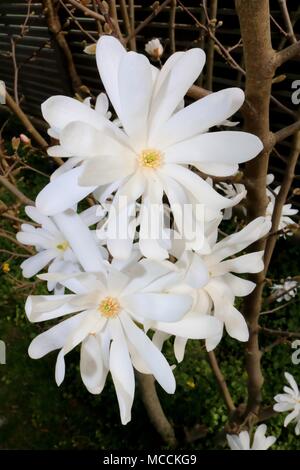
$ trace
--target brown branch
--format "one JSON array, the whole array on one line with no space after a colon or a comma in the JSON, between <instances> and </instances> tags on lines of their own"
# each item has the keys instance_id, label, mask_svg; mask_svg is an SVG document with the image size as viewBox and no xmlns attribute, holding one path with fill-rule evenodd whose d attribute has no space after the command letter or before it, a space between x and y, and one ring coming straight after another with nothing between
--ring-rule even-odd
<instances>
[{"instance_id":1,"label":"brown branch","mask_svg":"<svg viewBox=\"0 0 300 470\"><path fill-rule=\"evenodd\" d=\"M207 48L206 73L206 78L205 82L206 86L209 90L213 90L213 74L214 62L215 42L213 38L215 34L216 26L216 21L218 6L218 0L211 0L210 4L209 17L206 6L206 0L203 4L205 13L206 13L208 23L208 27L212 34L213 35L209 35L208 43Z\"/></svg>"},{"instance_id":2,"label":"brown branch","mask_svg":"<svg viewBox=\"0 0 300 470\"><path fill-rule=\"evenodd\" d=\"M83 4L78 1L74 0L67 0L67 1L78 9L84 12L84 14L102 22L105 22L105 19L103 15L96 12L83 5Z\"/></svg>"},{"instance_id":3,"label":"brown branch","mask_svg":"<svg viewBox=\"0 0 300 470\"><path fill-rule=\"evenodd\" d=\"M45 149L48 147L48 143L46 141L36 129L33 125L29 119L19 106L17 104L7 91L6 92L6 104L10 109L20 120L32 137L38 144L41 148Z\"/></svg>"},{"instance_id":4,"label":"brown branch","mask_svg":"<svg viewBox=\"0 0 300 470\"><path fill-rule=\"evenodd\" d=\"M68 14L69 15L69 19L75 24L84 35L88 37L88 39L92 41L92 42L96 42L96 39L87 31L82 27L80 23L75 17L72 12L65 4L63 0L58 0L60 4L65 10ZM97 20L96 20L97 24L102 24ZM60 28L63 29L63 28L64 27Z\"/></svg>"},{"instance_id":5,"label":"brown branch","mask_svg":"<svg viewBox=\"0 0 300 470\"><path fill-rule=\"evenodd\" d=\"M300 151L300 130L295 135L293 139L292 147L288 163L281 186L280 190L275 200L274 210L272 216L272 225L271 232L277 232L280 221L283 206L285 203L292 184L294 178L295 170ZM264 271L266 273L268 269L275 246L278 237L274 236L273 237L269 237L267 242L264 259L265 266Z\"/></svg>"},{"instance_id":6,"label":"brown branch","mask_svg":"<svg viewBox=\"0 0 300 470\"><path fill-rule=\"evenodd\" d=\"M290 125L286 127L281 129L274 134L275 142L276 143L278 143L294 134L296 132L300 130L300 118L299 120Z\"/></svg>"},{"instance_id":7,"label":"brown branch","mask_svg":"<svg viewBox=\"0 0 300 470\"><path fill-rule=\"evenodd\" d=\"M177 0L172 0L170 7L169 22L169 34L170 50L172 54L175 53L176 49L175 30L176 13L177 5Z\"/></svg>"},{"instance_id":8,"label":"brown branch","mask_svg":"<svg viewBox=\"0 0 300 470\"><path fill-rule=\"evenodd\" d=\"M281 330L272 329L264 327L260 327L259 330L267 334L272 335L278 335L283 337L292 338L300 338L300 332L293 332Z\"/></svg>"},{"instance_id":9,"label":"brown branch","mask_svg":"<svg viewBox=\"0 0 300 470\"><path fill-rule=\"evenodd\" d=\"M212 31L211 29L201 23L195 16L181 1L182 0L177 0L179 4L182 8L194 21L196 25L200 28L205 30L205 31L218 47L216 49L219 54L226 60L231 67L237 70L243 75L245 75L245 71L236 61L232 56L229 51L218 39Z\"/></svg>"},{"instance_id":10,"label":"brown branch","mask_svg":"<svg viewBox=\"0 0 300 470\"><path fill-rule=\"evenodd\" d=\"M228 410L230 413L234 411L235 410L235 406L228 388L225 379L219 366L218 363L215 353L211 351L207 353L210 365L214 374L219 387Z\"/></svg>"},{"instance_id":11,"label":"brown branch","mask_svg":"<svg viewBox=\"0 0 300 470\"><path fill-rule=\"evenodd\" d=\"M18 242L18 241L13 234L8 233L4 231L0 230L0 239L1 237L6 239L12 243L18 246L31 255L35 254L34 253L34 250L26 245L24 245Z\"/></svg>"},{"instance_id":12,"label":"brown branch","mask_svg":"<svg viewBox=\"0 0 300 470\"><path fill-rule=\"evenodd\" d=\"M135 4L134 0L129 0L129 14L131 29L132 33L135 29ZM131 39L133 46L133 50L136 50L136 40L135 36L131 38Z\"/></svg>"},{"instance_id":13,"label":"brown branch","mask_svg":"<svg viewBox=\"0 0 300 470\"><path fill-rule=\"evenodd\" d=\"M110 15L106 10L106 2L105 2L98 0L100 10L102 13L108 25L109 25L116 37L123 43L124 40L119 25L117 10L116 5L116 0L109 0L110 11Z\"/></svg>"},{"instance_id":14,"label":"brown branch","mask_svg":"<svg viewBox=\"0 0 300 470\"><path fill-rule=\"evenodd\" d=\"M296 43L297 41L293 28L292 22L289 13L286 2L286 0L278 0L278 1L281 11L287 31L287 32L286 36L289 38L292 43Z\"/></svg>"},{"instance_id":15,"label":"brown branch","mask_svg":"<svg viewBox=\"0 0 300 470\"><path fill-rule=\"evenodd\" d=\"M127 8L126 1L124 0L119 0L120 8L124 24L126 31L126 35L132 38L130 39L129 43L129 46L131 50L136 50L135 47L135 42L133 37L131 37L132 35L132 31L131 24L128 13Z\"/></svg>"},{"instance_id":16,"label":"brown branch","mask_svg":"<svg viewBox=\"0 0 300 470\"><path fill-rule=\"evenodd\" d=\"M177 441L175 435L174 430L172 426L166 417L162 408L156 391L154 379L152 375L147 375L137 372L137 377L141 393L141 397L147 412L150 420L156 430L160 435L166 444L172 448L175 448L177 445Z\"/></svg>"},{"instance_id":17,"label":"brown branch","mask_svg":"<svg viewBox=\"0 0 300 470\"><path fill-rule=\"evenodd\" d=\"M284 49L276 53L276 65L277 67L281 66L285 62L294 58L300 54L300 41L296 41L298 42L292 44Z\"/></svg>"},{"instance_id":18,"label":"brown branch","mask_svg":"<svg viewBox=\"0 0 300 470\"><path fill-rule=\"evenodd\" d=\"M24 204L27 205L34 205L34 202L26 196L17 188L11 183L9 181L7 178L1 175L0 176L0 182L1 184Z\"/></svg>"},{"instance_id":19,"label":"brown branch","mask_svg":"<svg viewBox=\"0 0 300 470\"><path fill-rule=\"evenodd\" d=\"M280 310L284 309L292 304L298 303L296 302L299 300L295 299L297 300L293 300L278 306L272 309L263 311L259 314L261 315L264 315L274 313ZM294 289L294 287L291 289L290 290ZM285 294L281 294L281 296L283 295Z\"/></svg>"},{"instance_id":20,"label":"brown branch","mask_svg":"<svg viewBox=\"0 0 300 470\"><path fill-rule=\"evenodd\" d=\"M192 85L189 89L187 93L188 96L196 100L199 99L200 99L210 94L211 92L211 91L204 88L196 85Z\"/></svg>"},{"instance_id":21,"label":"brown branch","mask_svg":"<svg viewBox=\"0 0 300 470\"><path fill-rule=\"evenodd\" d=\"M16 55L16 44L14 39L12 37L11 40L11 52L13 67L14 75L13 82L14 98L16 102L16 103L19 107L19 102L18 85L19 69L17 64Z\"/></svg>"},{"instance_id":22,"label":"brown branch","mask_svg":"<svg viewBox=\"0 0 300 470\"><path fill-rule=\"evenodd\" d=\"M95 18L97 29L99 36L102 34L103 34L103 30L101 22L99 21L100 20ZM92 0L93 10L93 11L97 13L98 11L98 7L96 1L97 0Z\"/></svg>"},{"instance_id":23,"label":"brown branch","mask_svg":"<svg viewBox=\"0 0 300 470\"><path fill-rule=\"evenodd\" d=\"M142 21L134 31L131 36L129 36L124 40L125 44L127 44L132 38L136 37L139 32L145 27L171 2L171 0L165 0L162 4L155 8L154 8L152 13L143 21Z\"/></svg>"},{"instance_id":24,"label":"brown branch","mask_svg":"<svg viewBox=\"0 0 300 470\"><path fill-rule=\"evenodd\" d=\"M275 69L275 53L272 47L271 38L269 0L236 0L236 7L239 18L242 38L243 42L246 73L245 94L250 106L244 113L245 121L245 130L258 136L264 144L264 149L261 154L247 164L245 168L245 178L248 194L248 216L250 221L264 214L267 206L266 183L269 155L271 149L269 123L269 109L271 94L272 80ZM248 376L248 400L245 418L250 420L252 416L258 414L262 398L261 393L263 382L263 377L260 364L261 354L258 337L258 323L261 306L264 272L250 276L256 284L256 289L248 296L244 306L244 314L249 327L249 339L246 345L246 368ZM255 251L264 249L265 240L261 240L252 246Z\"/></svg>"},{"instance_id":25,"label":"brown branch","mask_svg":"<svg viewBox=\"0 0 300 470\"><path fill-rule=\"evenodd\" d=\"M66 66L68 73L69 78L71 82L74 93L75 95L77 93L84 98L90 94L88 88L83 85L81 79L78 74L73 60L72 54L67 41L64 33L62 27L59 17L55 8L54 7L52 0L43 0L44 12L46 17L49 30L54 34L54 38L62 52L66 62Z\"/></svg>"}]
</instances>

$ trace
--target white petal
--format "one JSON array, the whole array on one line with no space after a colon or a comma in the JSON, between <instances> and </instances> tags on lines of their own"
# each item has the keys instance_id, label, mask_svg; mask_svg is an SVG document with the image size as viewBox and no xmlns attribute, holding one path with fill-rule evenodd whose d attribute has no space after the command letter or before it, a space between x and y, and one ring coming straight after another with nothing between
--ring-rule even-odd
<instances>
[{"instance_id":1,"label":"white petal","mask_svg":"<svg viewBox=\"0 0 300 470\"><path fill-rule=\"evenodd\" d=\"M112 103L117 115L119 115L120 109L120 102L118 80L118 73L121 60L126 53L126 51L119 41L115 37L103 35L97 43L96 56L97 64L101 79L109 98Z\"/></svg>"},{"instance_id":2,"label":"white petal","mask_svg":"<svg viewBox=\"0 0 300 470\"><path fill-rule=\"evenodd\" d=\"M43 117L50 125L50 126L59 131L71 122L76 120L80 120L91 125L99 123L99 115L91 108L77 100L72 98L60 95L56 96L53 96L48 99L41 105Z\"/></svg>"},{"instance_id":3,"label":"white petal","mask_svg":"<svg viewBox=\"0 0 300 470\"><path fill-rule=\"evenodd\" d=\"M32 206L26 206L25 209L26 214L33 220L39 224L41 224L43 228L49 232L55 236L58 232L57 228L51 219L38 211L36 207Z\"/></svg>"},{"instance_id":4,"label":"white petal","mask_svg":"<svg viewBox=\"0 0 300 470\"><path fill-rule=\"evenodd\" d=\"M176 336L174 342L174 352L176 359L180 364L184 358L185 350L187 342L187 338L179 337L181 336Z\"/></svg>"},{"instance_id":5,"label":"white petal","mask_svg":"<svg viewBox=\"0 0 300 470\"><path fill-rule=\"evenodd\" d=\"M29 278L33 276L39 272L41 270L53 259L57 256L57 254L55 250L44 250L25 260L21 265L23 275L25 278Z\"/></svg>"},{"instance_id":6,"label":"white petal","mask_svg":"<svg viewBox=\"0 0 300 470\"><path fill-rule=\"evenodd\" d=\"M249 295L254 289L255 287L255 283L251 281L244 279L241 278L230 273L228 273L223 276L224 280L229 287L232 291L235 296L239 296L240 297Z\"/></svg>"},{"instance_id":7,"label":"white petal","mask_svg":"<svg viewBox=\"0 0 300 470\"><path fill-rule=\"evenodd\" d=\"M285 374L284 374L287 381L288 381L295 393L296 394L298 395L299 393L299 389L297 384L294 378L291 373L285 372Z\"/></svg>"},{"instance_id":8,"label":"white petal","mask_svg":"<svg viewBox=\"0 0 300 470\"><path fill-rule=\"evenodd\" d=\"M182 318L191 307L192 303L192 298L187 295L181 295L158 293L137 293L127 296L122 296L122 304L126 310L130 312L135 316L149 319L157 321L171 322L175 322Z\"/></svg>"},{"instance_id":9,"label":"white petal","mask_svg":"<svg viewBox=\"0 0 300 470\"><path fill-rule=\"evenodd\" d=\"M88 187L86 186L80 186L78 182L79 178L82 174L84 168L80 167L71 170L61 175L44 187L42 191L38 195L36 201L36 206L43 214L50 215L54 215L71 207L96 189L95 186Z\"/></svg>"},{"instance_id":10,"label":"white petal","mask_svg":"<svg viewBox=\"0 0 300 470\"><path fill-rule=\"evenodd\" d=\"M123 125L125 131L130 138L135 148L138 150L145 144L147 135L147 125L152 88L152 77L151 66L148 60L145 56L134 52L130 52L122 57L118 72L118 81L120 97L120 104L119 117Z\"/></svg>"},{"instance_id":11,"label":"white petal","mask_svg":"<svg viewBox=\"0 0 300 470\"><path fill-rule=\"evenodd\" d=\"M225 309L222 315L222 319L224 320L225 326L227 331L230 336L240 341L246 342L249 338L249 332L247 324L242 314L233 306Z\"/></svg>"},{"instance_id":12,"label":"white petal","mask_svg":"<svg viewBox=\"0 0 300 470\"><path fill-rule=\"evenodd\" d=\"M119 319L111 321L113 340L110 349L110 353L109 366L112 377L117 395L119 405L122 424L127 424L131 419L131 412L134 396L135 383L133 369L126 342Z\"/></svg>"},{"instance_id":13,"label":"white petal","mask_svg":"<svg viewBox=\"0 0 300 470\"><path fill-rule=\"evenodd\" d=\"M205 181L200 177L191 171L181 166L174 164L165 164L160 171L170 177L175 179L178 182L188 191L192 194L198 203L203 204L214 209L219 210L229 206L231 201L219 194Z\"/></svg>"},{"instance_id":14,"label":"white petal","mask_svg":"<svg viewBox=\"0 0 300 470\"><path fill-rule=\"evenodd\" d=\"M91 232L78 214L71 209L70 209L53 217L57 225L65 236L77 258L86 271L100 271L104 269L101 254Z\"/></svg>"},{"instance_id":15,"label":"white petal","mask_svg":"<svg viewBox=\"0 0 300 470\"><path fill-rule=\"evenodd\" d=\"M259 138L249 133L233 131L221 131L201 134L193 138L174 145L170 147L166 150L166 161L169 163L188 163L190 164L203 162L211 164L213 163L230 164L241 163L253 158L261 151L263 147Z\"/></svg>"},{"instance_id":16,"label":"white petal","mask_svg":"<svg viewBox=\"0 0 300 470\"><path fill-rule=\"evenodd\" d=\"M151 121L151 126L150 143L155 131L165 122L169 119L171 115L183 98L190 87L200 74L205 62L205 54L203 50L195 48L183 53L174 53L171 57L164 65L158 76L156 83L155 96L152 104L150 117Z\"/></svg>"},{"instance_id":17,"label":"white petal","mask_svg":"<svg viewBox=\"0 0 300 470\"><path fill-rule=\"evenodd\" d=\"M173 323L159 322L155 323L155 328L176 336L179 336L191 339L203 339L212 336L216 335L221 331L222 325L219 320L209 315L201 315L200 313L192 311L185 315L182 320Z\"/></svg>"},{"instance_id":18,"label":"white petal","mask_svg":"<svg viewBox=\"0 0 300 470\"><path fill-rule=\"evenodd\" d=\"M83 171L78 181L81 186L89 186L93 185L98 186L106 185L126 177L132 174L136 167L136 163L134 159L125 155L119 155L107 154L109 155L92 158L85 162L82 166Z\"/></svg>"},{"instance_id":19,"label":"white petal","mask_svg":"<svg viewBox=\"0 0 300 470\"><path fill-rule=\"evenodd\" d=\"M205 131L209 128L219 124L232 115L240 108L244 100L244 92L238 88L229 88L211 94L196 101L175 114L165 123L159 133L159 138L163 145L165 146L188 139Z\"/></svg>"},{"instance_id":20,"label":"white petal","mask_svg":"<svg viewBox=\"0 0 300 470\"><path fill-rule=\"evenodd\" d=\"M31 343L29 347L28 353L31 358L36 359L40 358L52 351L62 348L68 335L77 328L81 321L85 313L80 313L62 322L37 336Z\"/></svg>"},{"instance_id":21,"label":"white petal","mask_svg":"<svg viewBox=\"0 0 300 470\"><path fill-rule=\"evenodd\" d=\"M80 371L82 380L85 385L90 392L94 394L99 394L103 389L105 382L107 374L107 370L104 366L102 356L102 351L100 345L99 338L93 335L89 335L82 343L81 347L80 360Z\"/></svg>"},{"instance_id":22,"label":"white petal","mask_svg":"<svg viewBox=\"0 0 300 470\"><path fill-rule=\"evenodd\" d=\"M127 315L122 315L121 320L123 324L126 335L129 340L139 352L141 357L158 382L164 389L168 393L174 393L176 385L172 371L168 363L163 355L142 330L137 327Z\"/></svg>"}]
</instances>

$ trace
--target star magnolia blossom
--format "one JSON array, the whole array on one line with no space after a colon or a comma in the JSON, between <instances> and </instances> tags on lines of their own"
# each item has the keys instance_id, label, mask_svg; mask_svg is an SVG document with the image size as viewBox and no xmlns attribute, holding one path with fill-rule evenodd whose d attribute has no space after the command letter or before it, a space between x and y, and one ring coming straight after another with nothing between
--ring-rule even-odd
<instances>
[{"instance_id":1,"label":"star magnolia blossom","mask_svg":"<svg viewBox=\"0 0 300 470\"><path fill-rule=\"evenodd\" d=\"M296 223L289 217L298 213L298 209L293 209L291 204L283 204L278 230L283 230L290 225L294 225ZM276 197L279 193L281 186L277 186L275 189L271 189L267 188L267 194L269 201L266 211L266 215L271 218L272 218L276 200ZM274 175L270 173L267 177L267 185L271 184L274 180ZM293 235L293 232L288 231L280 235L282 236L287 235Z\"/></svg>"},{"instance_id":2,"label":"star magnolia blossom","mask_svg":"<svg viewBox=\"0 0 300 470\"><path fill-rule=\"evenodd\" d=\"M26 214L41 227L36 227L28 223L21 225L21 231L17 233L16 237L19 242L28 245L33 245L38 253L26 259L21 265L23 276L27 278L32 277L43 269L49 264L48 272L76 272L81 269L82 262L86 263L85 257L89 257L90 251L91 262L94 269L98 269L103 258L105 258L106 252L102 247L97 248L94 242L96 238L88 227L98 222L103 216L96 205L78 214L71 210L53 217L48 217L41 213L34 206L27 206L25 209ZM48 291L55 289L55 293L62 293L64 290L60 284L53 281L48 281ZM94 260L91 258L95 256Z\"/></svg>"},{"instance_id":3,"label":"star magnolia blossom","mask_svg":"<svg viewBox=\"0 0 300 470\"><path fill-rule=\"evenodd\" d=\"M298 282L292 280L286 279L283 284L275 284L272 286L273 294L276 298L276 301L279 302L284 301L282 300L288 301L292 299L292 298L296 296L298 288Z\"/></svg>"},{"instance_id":4,"label":"star magnolia blossom","mask_svg":"<svg viewBox=\"0 0 300 470\"><path fill-rule=\"evenodd\" d=\"M285 377L288 382L290 386L284 386L284 392L286 393L276 395L274 398L277 403L273 407L275 411L280 412L285 412L290 411L286 417L284 422L284 426L287 427L289 423L293 422L296 426L295 427L295 434L300 436L300 393L299 388L293 376L286 372Z\"/></svg>"},{"instance_id":5,"label":"star magnolia blossom","mask_svg":"<svg viewBox=\"0 0 300 470\"><path fill-rule=\"evenodd\" d=\"M264 424L260 424L257 428L254 435L252 446L250 448L250 437L248 431L243 431L238 435L231 435L227 434L227 438L228 444L231 450L266 450L274 444L277 437L271 436L266 437L267 426Z\"/></svg>"},{"instance_id":6,"label":"star magnolia blossom","mask_svg":"<svg viewBox=\"0 0 300 470\"><path fill-rule=\"evenodd\" d=\"M270 221L263 217L258 217L240 231L224 238L216 243L217 230L213 230L210 236L211 250L210 255L200 256L196 252L186 251L179 257L179 261L175 265L179 271L183 271L183 276L178 286L173 288L171 292L183 292L188 293L193 297L194 301L192 308L193 317L212 315L221 323L222 328L218 334L206 339L206 347L208 351L213 350L221 340L223 332L223 324L230 336L240 341L247 341L249 336L247 324L243 316L234 305L236 297L241 297L249 295L255 287L255 283L241 278L234 274L261 272L263 268L262 251L250 253L232 258L232 257L263 236L270 230L271 225ZM174 346L176 358L180 361L184 358L184 350L187 340L180 337L181 326L180 321L175 324L166 325L162 322L156 322L154 326L155 329L180 336L175 341ZM158 342L162 335L158 334Z\"/></svg>"},{"instance_id":7,"label":"star magnolia blossom","mask_svg":"<svg viewBox=\"0 0 300 470\"><path fill-rule=\"evenodd\" d=\"M102 82L123 128L110 121L102 114L71 98L60 96L51 97L42 106L43 116L50 125L50 134L60 139L60 145L50 148L49 155L69 158L61 172L38 195L36 203L40 211L48 215L53 215L70 207L97 189L97 197L104 199L116 190L108 220L112 234L116 225L125 225L129 218L134 220L137 200L142 197L142 210L140 216L140 250L145 257L163 259L168 258L168 252L159 242L162 197L165 193L169 201L176 223L181 224L181 214L178 209L189 203L193 208L193 221L196 226L217 217L222 209L233 206L240 200L240 196L230 199L221 196L203 179L188 168L190 164L207 175L226 176L234 174L238 169L238 164L250 160L262 150L262 142L255 136L246 132L229 131L207 132L208 129L223 122L240 108L244 100L244 92L236 87L213 93L183 109L179 109L186 92L200 74L205 62L205 53L197 48L173 54L160 70L153 67L144 55L126 51L117 39L104 35L98 42L96 56ZM113 256L126 259L130 252L135 231L133 222L129 235L122 240L115 236L108 239L108 248ZM207 248L201 236L192 241L194 249ZM198 216L195 210L196 204L203 204L205 208L203 217ZM150 218L154 236L149 237L147 223ZM189 233L193 230L191 222L186 222L184 229ZM126 204L119 202L126 197Z\"/></svg>"},{"instance_id":8,"label":"star magnolia blossom","mask_svg":"<svg viewBox=\"0 0 300 470\"><path fill-rule=\"evenodd\" d=\"M59 282L70 290L72 294L55 296L30 296L26 303L26 313L29 320L33 322L49 320L67 315L74 314L34 339L29 348L29 355L33 358L39 358L56 349L60 350L57 359L55 375L57 384L61 385L65 374L65 365L64 356L81 343L80 373L83 381L89 391L94 394L100 394L104 386L108 371L111 372L119 404L122 424L129 422L134 395L134 378L133 367L143 373L152 374L168 394L175 392L175 380L171 369L164 356L141 328L150 321L161 320L168 324L182 319L183 333L190 337L205 338L216 333L220 327L218 321L211 317L185 318L184 314L190 309L192 301L189 295L164 292L167 268L149 260L135 261L123 266L114 261L103 273L81 273L77 275L49 274L39 275L40 278ZM177 274L172 272L173 282L177 280Z\"/></svg>"},{"instance_id":9,"label":"star magnolia blossom","mask_svg":"<svg viewBox=\"0 0 300 470\"><path fill-rule=\"evenodd\" d=\"M246 197L247 193L246 189L244 184L239 183L229 184L225 182L221 182L216 184L216 187L226 195L226 197L231 198L235 198L238 196L236 195L241 195L242 200ZM229 207L224 210L223 220L227 220L231 219L232 215L232 207Z\"/></svg>"}]
</instances>

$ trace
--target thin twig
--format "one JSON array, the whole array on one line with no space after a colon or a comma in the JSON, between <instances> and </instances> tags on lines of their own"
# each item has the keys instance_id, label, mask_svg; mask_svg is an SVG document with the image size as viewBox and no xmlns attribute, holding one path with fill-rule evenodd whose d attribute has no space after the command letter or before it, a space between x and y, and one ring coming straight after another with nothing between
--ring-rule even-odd
<instances>
[{"instance_id":1,"label":"thin twig","mask_svg":"<svg viewBox=\"0 0 300 470\"><path fill-rule=\"evenodd\" d=\"M297 41L294 31L292 22L289 13L286 2L286 0L278 0L278 1L281 11L287 31L286 35L290 40L292 43L296 43Z\"/></svg>"},{"instance_id":2,"label":"thin twig","mask_svg":"<svg viewBox=\"0 0 300 470\"><path fill-rule=\"evenodd\" d=\"M175 53L176 49L175 30L176 13L177 5L177 0L172 0L171 3L170 7L169 20L169 38L170 50L172 54Z\"/></svg>"},{"instance_id":3,"label":"thin twig","mask_svg":"<svg viewBox=\"0 0 300 470\"><path fill-rule=\"evenodd\" d=\"M165 0L161 5L154 9L152 13L143 21L139 24L137 28L133 31L132 35L127 37L124 42L126 44L134 37L136 37L144 27L146 27L159 13L167 6L168 6L171 1L172 0Z\"/></svg>"},{"instance_id":4,"label":"thin twig","mask_svg":"<svg viewBox=\"0 0 300 470\"><path fill-rule=\"evenodd\" d=\"M225 379L219 366L218 363L217 359L214 352L212 351L207 352L207 353L210 365L214 374L219 387L228 410L230 413L234 411L235 410L235 406L228 388Z\"/></svg>"},{"instance_id":5,"label":"thin twig","mask_svg":"<svg viewBox=\"0 0 300 470\"><path fill-rule=\"evenodd\" d=\"M264 327L259 327L259 330L267 334L272 335L278 335L282 337L293 338L300 338L300 332L295 332L280 330L272 329Z\"/></svg>"},{"instance_id":6,"label":"thin twig","mask_svg":"<svg viewBox=\"0 0 300 470\"><path fill-rule=\"evenodd\" d=\"M120 8L122 17L126 32L126 35L130 37L132 36L132 30L130 21L127 8L126 1L124 0L119 0ZM129 42L129 46L131 50L135 50L134 48L135 44L133 36Z\"/></svg>"},{"instance_id":7,"label":"thin twig","mask_svg":"<svg viewBox=\"0 0 300 470\"><path fill-rule=\"evenodd\" d=\"M206 6L206 0L203 3L203 5L207 20L208 24L208 28L211 32L213 34L209 36L207 48L206 73L206 77L205 84L207 89L212 90L213 88L213 74L214 62L215 42L213 38L215 34L217 17L218 0L211 0L210 4L209 15Z\"/></svg>"},{"instance_id":8,"label":"thin twig","mask_svg":"<svg viewBox=\"0 0 300 470\"><path fill-rule=\"evenodd\" d=\"M275 200L274 210L272 216L272 225L271 232L276 232L278 229L282 212L283 205L284 205L291 187L294 178L294 174L296 166L300 151L300 130L294 136L290 155L288 163L281 186L278 194ZM274 236L268 238L265 251L264 260L265 265L264 272L265 274L267 272L271 259L276 243L277 238Z\"/></svg>"},{"instance_id":9,"label":"thin twig","mask_svg":"<svg viewBox=\"0 0 300 470\"><path fill-rule=\"evenodd\" d=\"M16 197L24 204L29 205L34 205L34 202L26 196L17 188L11 183L9 182L7 178L1 175L0 176L0 184L1 184Z\"/></svg>"},{"instance_id":10,"label":"thin twig","mask_svg":"<svg viewBox=\"0 0 300 470\"><path fill-rule=\"evenodd\" d=\"M134 0L129 0L129 16L130 20L131 30L133 33L135 30L135 4ZM135 36L131 38L131 39L133 50L136 50L136 40Z\"/></svg>"},{"instance_id":11,"label":"thin twig","mask_svg":"<svg viewBox=\"0 0 300 470\"><path fill-rule=\"evenodd\" d=\"M78 9L82 11L83 11L86 16L89 16L102 22L105 22L105 19L103 15L96 12L90 9L78 1L74 0L67 0L68 2L69 3L70 3Z\"/></svg>"}]
</instances>

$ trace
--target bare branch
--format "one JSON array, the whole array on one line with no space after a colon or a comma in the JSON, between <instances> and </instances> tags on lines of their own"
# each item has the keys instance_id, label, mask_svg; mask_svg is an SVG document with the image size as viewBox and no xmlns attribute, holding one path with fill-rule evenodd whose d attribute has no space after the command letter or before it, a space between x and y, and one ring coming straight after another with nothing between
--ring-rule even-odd
<instances>
[{"instance_id":1,"label":"bare branch","mask_svg":"<svg viewBox=\"0 0 300 470\"><path fill-rule=\"evenodd\" d=\"M174 430L170 423L166 417L162 408L156 391L154 379L152 375L148 375L137 372L137 379L138 379L141 392L141 396L146 409L150 420L154 427L161 436L165 443L169 445L171 448L175 448L177 445L177 441L175 435Z\"/></svg>"},{"instance_id":2,"label":"bare branch","mask_svg":"<svg viewBox=\"0 0 300 470\"><path fill-rule=\"evenodd\" d=\"M34 202L26 196L17 188L11 183L9 181L7 178L1 175L0 176L0 183L16 197L24 204L27 205L34 205Z\"/></svg>"},{"instance_id":3,"label":"bare branch","mask_svg":"<svg viewBox=\"0 0 300 470\"><path fill-rule=\"evenodd\" d=\"M274 134L275 142L276 143L278 143L294 134L298 131L300 130L300 118L299 120L290 125L286 127L281 129Z\"/></svg>"},{"instance_id":4,"label":"bare branch","mask_svg":"<svg viewBox=\"0 0 300 470\"><path fill-rule=\"evenodd\" d=\"M105 22L105 20L104 16L88 8L78 1L74 0L68 0L68 3L70 3L78 9L84 12L86 16L89 16L102 22Z\"/></svg>"},{"instance_id":5,"label":"bare branch","mask_svg":"<svg viewBox=\"0 0 300 470\"><path fill-rule=\"evenodd\" d=\"M294 43L282 50L276 53L276 65L277 67L281 66L285 62L294 58L300 54L300 41L299 41L295 43Z\"/></svg>"},{"instance_id":6,"label":"bare branch","mask_svg":"<svg viewBox=\"0 0 300 470\"><path fill-rule=\"evenodd\" d=\"M219 387L228 410L230 413L234 411L235 410L235 406L228 388L225 379L219 366L218 363L217 359L214 352L212 351L211 351L207 353L210 365L214 374Z\"/></svg>"},{"instance_id":7,"label":"bare branch","mask_svg":"<svg viewBox=\"0 0 300 470\"><path fill-rule=\"evenodd\" d=\"M172 0L170 7L169 26L169 33L170 49L171 53L175 53L176 49L175 32L176 9L177 7L177 0Z\"/></svg>"},{"instance_id":8,"label":"bare branch","mask_svg":"<svg viewBox=\"0 0 300 470\"><path fill-rule=\"evenodd\" d=\"M126 44L133 38L137 36L144 27L146 27L163 9L173 0L165 0L162 4L155 8L154 8L152 13L143 21L142 21L134 31L131 36L129 36L124 40L125 44Z\"/></svg>"},{"instance_id":9,"label":"bare branch","mask_svg":"<svg viewBox=\"0 0 300 470\"><path fill-rule=\"evenodd\" d=\"M136 47L134 39L132 36L133 30L132 32L131 24L128 13L127 8L126 1L124 0L119 0L120 7L122 16L126 31L127 36L132 38L129 41L129 45L131 50L136 50Z\"/></svg>"},{"instance_id":10,"label":"bare branch","mask_svg":"<svg viewBox=\"0 0 300 470\"><path fill-rule=\"evenodd\" d=\"M276 198L272 218L272 225L271 232L276 232L278 229L280 221L283 205L284 205L291 187L294 178L294 174L296 166L300 151L300 130L295 135L293 139L292 147L291 152L288 163L281 186L280 190ZM277 237L273 236L274 237L269 237L267 242L264 259L265 266L264 270L265 274L267 272L276 243Z\"/></svg>"},{"instance_id":11,"label":"bare branch","mask_svg":"<svg viewBox=\"0 0 300 470\"><path fill-rule=\"evenodd\" d=\"M286 0L278 0L278 1L287 30L287 36L290 40L292 43L296 43L297 41L294 31L292 23L287 6Z\"/></svg>"}]
</instances>

